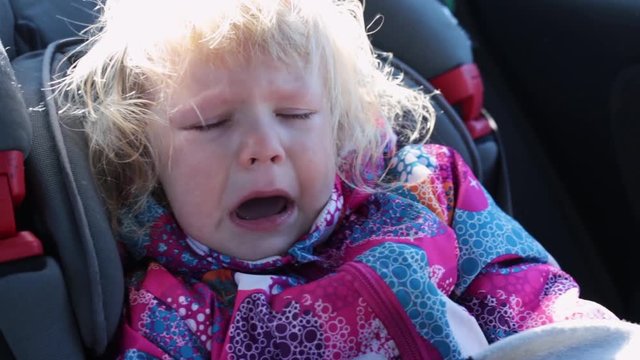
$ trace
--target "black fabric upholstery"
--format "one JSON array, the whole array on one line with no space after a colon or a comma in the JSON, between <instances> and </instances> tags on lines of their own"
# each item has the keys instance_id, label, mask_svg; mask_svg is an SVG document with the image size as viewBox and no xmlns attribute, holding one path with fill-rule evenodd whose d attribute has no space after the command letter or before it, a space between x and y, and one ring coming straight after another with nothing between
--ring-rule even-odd
<instances>
[{"instance_id":1,"label":"black fabric upholstery","mask_svg":"<svg viewBox=\"0 0 640 360\"><path fill-rule=\"evenodd\" d=\"M74 123L60 124L49 88L43 84L50 80L49 71L54 66L54 56L59 54L57 44L53 43L46 52L36 52L17 58L14 63L17 79L23 85L25 102L34 110L30 112L34 130L32 154L26 163L27 186L30 190L28 201L34 217L38 235L51 243L58 254L84 345L96 354L100 354L105 350L117 327L120 318L124 293L122 268L115 241L112 236L106 212L97 191L88 162L84 132L74 130Z\"/></svg>"},{"instance_id":2,"label":"black fabric upholstery","mask_svg":"<svg viewBox=\"0 0 640 360\"><path fill-rule=\"evenodd\" d=\"M0 358L6 360L15 360L15 357L4 336L0 330Z\"/></svg>"},{"instance_id":3,"label":"black fabric upholstery","mask_svg":"<svg viewBox=\"0 0 640 360\"><path fill-rule=\"evenodd\" d=\"M6 360L15 360L15 357L4 336L0 330L0 358Z\"/></svg>"},{"instance_id":4,"label":"black fabric upholstery","mask_svg":"<svg viewBox=\"0 0 640 360\"><path fill-rule=\"evenodd\" d=\"M19 94L19 90L9 61L2 42L0 42L0 143L0 150L20 150L26 157L29 151L31 139L31 129L24 101Z\"/></svg>"},{"instance_id":5,"label":"black fabric upholstery","mask_svg":"<svg viewBox=\"0 0 640 360\"><path fill-rule=\"evenodd\" d=\"M638 157L640 153L640 103L640 64L636 64L626 68L619 73L612 88L611 103L611 128L617 157L620 167L623 188L626 193L632 218L635 225L635 239L640 238L638 234L638 227L640 221L640 167ZM627 312L631 318L640 321L640 286L632 281L627 284L628 289ZM630 253L627 258L625 270L627 274L634 274L635 261L635 254ZM634 237L630 237L624 248L633 248Z\"/></svg>"}]
</instances>

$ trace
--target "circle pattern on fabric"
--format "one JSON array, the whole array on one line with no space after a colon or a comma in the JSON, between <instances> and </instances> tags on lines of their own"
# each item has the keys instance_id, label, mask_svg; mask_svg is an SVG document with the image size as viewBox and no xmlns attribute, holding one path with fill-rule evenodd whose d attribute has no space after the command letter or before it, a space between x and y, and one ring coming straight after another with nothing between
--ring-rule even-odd
<instances>
[{"instance_id":1,"label":"circle pattern on fabric","mask_svg":"<svg viewBox=\"0 0 640 360\"><path fill-rule=\"evenodd\" d=\"M460 253L458 264L460 272L460 277L454 292L460 296L482 269L497 257L505 255L515 255L526 257L529 261L545 263L548 261L548 255L545 249L523 229L520 225L499 209L493 201L489 200L490 205L485 211L475 212L460 210L456 210L452 226L457 237ZM490 199L488 193L486 198Z\"/></svg>"},{"instance_id":2,"label":"circle pattern on fabric","mask_svg":"<svg viewBox=\"0 0 640 360\"><path fill-rule=\"evenodd\" d=\"M143 332L141 333L165 352L175 358L188 359L204 359L208 352L205 348L202 343L195 335L187 322L173 309L152 298L148 304L146 309L141 316L138 325Z\"/></svg>"},{"instance_id":3,"label":"circle pattern on fabric","mask_svg":"<svg viewBox=\"0 0 640 360\"><path fill-rule=\"evenodd\" d=\"M385 238L403 238L412 240L440 235L446 232L447 226L429 209L421 205L393 194L375 194L362 206L356 212L352 213L347 221L349 227L340 232L338 236L346 241L351 245L358 245L367 240Z\"/></svg>"},{"instance_id":4,"label":"circle pattern on fabric","mask_svg":"<svg viewBox=\"0 0 640 360\"><path fill-rule=\"evenodd\" d=\"M424 251L414 246L394 243L384 243L371 249L356 259L366 264L379 274L395 295L421 336L428 340L435 346L445 359L457 359L463 357L450 328L446 314L446 304L442 294L429 278L429 267L427 257Z\"/></svg>"}]
</instances>

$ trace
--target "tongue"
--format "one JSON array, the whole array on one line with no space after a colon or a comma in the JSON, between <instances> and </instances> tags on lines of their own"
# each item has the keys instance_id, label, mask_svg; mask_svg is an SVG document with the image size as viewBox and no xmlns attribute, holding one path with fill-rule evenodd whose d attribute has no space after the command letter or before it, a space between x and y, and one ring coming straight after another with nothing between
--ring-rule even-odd
<instances>
[{"instance_id":1,"label":"tongue","mask_svg":"<svg viewBox=\"0 0 640 360\"><path fill-rule=\"evenodd\" d=\"M256 198L248 200L243 203L236 209L236 213L239 218L245 220L255 220L275 215L283 211L287 204L287 199L281 196L273 196L275 197Z\"/></svg>"}]
</instances>

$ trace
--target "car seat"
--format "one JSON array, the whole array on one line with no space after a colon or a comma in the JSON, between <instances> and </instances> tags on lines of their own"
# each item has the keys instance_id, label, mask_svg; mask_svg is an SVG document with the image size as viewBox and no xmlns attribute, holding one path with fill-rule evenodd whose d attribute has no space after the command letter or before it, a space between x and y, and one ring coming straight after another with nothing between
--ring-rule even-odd
<instances>
[{"instance_id":1,"label":"car seat","mask_svg":"<svg viewBox=\"0 0 640 360\"><path fill-rule=\"evenodd\" d=\"M2 299L1 333L16 358L57 358L64 359L83 358L85 347L102 353L117 325L123 293L121 268L118 255L106 219L106 214L92 182L90 171L79 148L85 148L81 135L58 125L55 110L51 113L31 108L31 121L26 121L28 105L20 109L14 106L11 112L2 112L2 129L18 128L32 134L23 153L28 154L25 164L27 196L20 215L21 227L32 229L42 241L44 254L33 253L27 258L22 254L18 257L4 258L0 295ZM22 95L28 104L42 104L46 97L42 92L42 53L28 53L15 67L19 83L34 85L23 87ZM12 77L3 75L3 90L12 90L17 94ZM8 244L4 238L0 243L0 252L6 253ZM55 126L49 127L47 122L52 117ZM13 100L2 96L2 102ZM8 144L3 150L15 148ZM7 137L14 138L12 134L7 132ZM65 143L59 142L64 135ZM3 66L9 63L4 59Z\"/></svg>"},{"instance_id":2,"label":"car seat","mask_svg":"<svg viewBox=\"0 0 640 360\"><path fill-rule=\"evenodd\" d=\"M25 189L23 159L30 156L32 130L25 105L17 90L16 82L9 65L7 54L2 47L0 51L0 97L2 104L0 147L0 198L2 209L0 217L1 226L0 235L0 304L2 308L0 312L0 357L10 359L14 349L18 349L17 354L25 358L46 358L54 344L62 347L61 355L65 356L76 351L82 351L82 346L78 339L75 321L67 294L66 282L58 264L46 246L44 254L42 243L29 232L17 229L28 227L21 224L17 227L15 213L23 198ZM34 338L45 339L46 345L35 345ZM17 217L21 220L29 216L24 214Z\"/></svg>"},{"instance_id":3,"label":"car seat","mask_svg":"<svg viewBox=\"0 0 640 360\"><path fill-rule=\"evenodd\" d=\"M19 228L31 230L40 239L44 250L32 252L30 256L12 257L0 265L0 359L43 359L108 358L121 314L124 291L122 265L103 205L89 167L86 145L79 119L65 119L64 125L60 124L48 84L75 59L65 55L82 40L75 39L53 40L53 32L34 17L31 35L43 40L30 47L17 47L9 54L13 60L10 68L7 54L3 52L1 84L3 111L0 115L0 151L17 150L24 155L27 196L18 210ZM386 0L367 0L366 15L371 19L378 13L385 14L385 24L373 37L374 46L395 53L392 63L405 77L406 82L431 94L435 89L425 78L433 79L446 96L437 94L432 97L438 117L431 141L450 146L457 150L504 209L510 209L508 178L497 135L488 118L482 112L482 81L474 68L470 40L445 7L435 0L407 0L390 2ZM17 38L2 23L1 40ZM411 36L397 37L397 31L410 31ZM3 238L0 242L0 255L6 252ZM68 33L58 31L59 39L67 37ZM447 94L458 110L447 102Z\"/></svg>"},{"instance_id":4,"label":"car seat","mask_svg":"<svg viewBox=\"0 0 640 360\"><path fill-rule=\"evenodd\" d=\"M3 110L0 116L0 159L9 156L14 161L11 167L0 165L0 179L20 174L21 169L14 165L21 156L25 158L27 196L19 207L19 196L13 202L0 195L0 219L3 226L0 235L0 359L75 359L109 357L107 345L113 338L121 313L124 289L120 259L106 219L106 213L96 192L86 158L86 146L82 134L58 126L56 112L39 111L46 108L43 76L49 76L48 70L43 69L44 48L57 39L74 36L81 27L93 21L92 3L84 1L17 1L0 0L0 60L0 100ZM30 229L41 241L22 232L18 238L10 214L16 210L17 229ZM17 56L21 59L10 64ZM71 23L61 19L73 19ZM13 72L19 76L17 82ZM49 120L55 123L49 127Z\"/></svg>"}]
</instances>

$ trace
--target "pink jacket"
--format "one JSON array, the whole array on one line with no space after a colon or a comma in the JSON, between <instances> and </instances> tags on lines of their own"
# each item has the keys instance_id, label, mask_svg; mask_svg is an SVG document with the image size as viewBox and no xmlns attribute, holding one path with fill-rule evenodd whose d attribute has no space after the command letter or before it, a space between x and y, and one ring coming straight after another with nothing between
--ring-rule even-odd
<instances>
[{"instance_id":1,"label":"pink jacket","mask_svg":"<svg viewBox=\"0 0 640 360\"><path fill-rule=\"evenodd\" d=\"M616 318L600 305L580 299L575 281L553 264L545 250L494 203L459 156L447 147L427 145L403 147L392 160L390 175L406 184L390 191L371 194L352 189L337 179L333 195L309 233L297 241L287 254L250 262L223 256L184 235L168 210L152 202L145 211L129 221L151 225L145 233L126 230L135 224L124 222L122 241L143 267L129 275L129 290L123 330L121 359L350 359L354 358L463 359L501 338L545 324L579 318Z\"/></svg>"}]
</instances>

